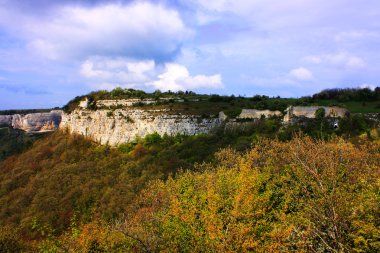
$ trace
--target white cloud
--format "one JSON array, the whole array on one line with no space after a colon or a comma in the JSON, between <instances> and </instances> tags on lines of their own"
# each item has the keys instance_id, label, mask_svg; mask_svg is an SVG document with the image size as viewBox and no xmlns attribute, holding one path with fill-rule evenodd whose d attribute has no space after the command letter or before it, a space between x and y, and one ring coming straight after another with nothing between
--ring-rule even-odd
<instances>
[{"instance_id":1,"label":"white cloud","mask_svg":"<svg viewBox=\"0 0 380 253\"><path fill-rule=\"evenodd\" d=\"M154 73L155 69L155 64L153 60L140 61L136 61L123 58L96 58L87 60L81 65L80 74L84 77L93 81L98 82L109 84L112 83L126 84L146 82L150 80Z\"/></svg>"},{"instance_id":2,"label":"white cloud","mask_svg":"<svg viewBox=\"0 0 380 253\"><path fill-rule=\"evenodd\" d=\"M118 86L127 87L144 88L153 86L155 89L176 91L181 90L185 90L201 88L223 88L221 75L219 74L209 76L201 75L191 76L189 72L185 66L175 63L167 63L163 69L155 64L153 60L139 61L122 58L95 58L84 61L81 66L80 74L89 81L92 87L99 89L112 89Z\"/></svg>"},{"instance_id":3,"label":"white cloud","mask_svg":"<svg viewBox=\"0 0 380 253\"><path fill-rule=\"evenodd\" d=\"M355 69L360 69L365 67L366 65L365 61L362 58L343 52L335 54L325 54L317 56L316 55L312 56L308 56L303 59L305 61L310 63L319 64L327 64L336 67L340 68Z\"/></svg>"},{"instance_id":4,"label":"white cloud","mask_svg":"<svg viewBox=\"0 0 380 253\"><path fill-rule=\"evenodd\" d=\"M296 79L302 81L309 81L313 79L313 73L309 70L303 67L299 67L299 68L294 69L290 71L290 76L291 76Z\"/></svg>"},{"instance_id":5,"label":"white cloud","mask_svg":"<svg viewBox=\"0 0 380 253\"><path fill-rule=\"evenodd\" d=\"M69 6L58 9L50 18L40 19L30 17L20 22L23 29L23 33L29 41L29 46L33 51L50 59L56 59L74 57L78 58L96 55L119 55L128 57L165 59L170 58L177 52L182 42L192 36L192 31L186 27L177 11L169 9L164 6L146 2L138 2L127 5L113 4L96 6L91 8L79 6Z\"/></svg>"},{"instance_id":6,"label":"white cloud","mask_svg":"<svg viewBox=\"0 0 380 253\"><path fill-rule=\"evenodd\" d=\"M223 87L221 75L219 74L209 76L203 75L190 76L190 74L186 67L178 64L173 63L169 63L165 65L165 72L159 75L157 80L150 83L154 87L161 90L173 90L171 91L185 90L201 88L221 88Z\"/></svg>"},{"instance_id":7,"label":"white cloud","mask_svg":"<svg viewBox=\"0 0 380 253\"><path fill-rule=\"evenodd\" d=\"M329 63L336 66L342 66L348 68L361 68L365 67L365 63L364 60L359 57L350 55L346 53L337 53L339 54L332 55L328 55L324 56L324 57L328 63Z\"/></svg>"}]
</instances>

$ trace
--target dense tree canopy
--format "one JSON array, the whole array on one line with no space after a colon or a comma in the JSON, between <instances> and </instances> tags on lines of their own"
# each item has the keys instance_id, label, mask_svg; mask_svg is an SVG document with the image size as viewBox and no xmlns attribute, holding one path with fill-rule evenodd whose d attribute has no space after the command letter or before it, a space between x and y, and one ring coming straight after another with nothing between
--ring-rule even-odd
<instances>
[{"instance_id":1,"label":"dense tree canopy","mask_svg":"<svg viewBox=\"0 0 380 253\"><path fill-rule=\"evenodd\" d=\"M188 137L182 136L170 137L153 134L135 143L122 145L116 149L97 145L79 136L73 136L57 132L34 143L33 147L20 155L9 157L0 164L0 223L3 228L0 232L0 250L11 252L38 249L43 252L169 252L317 251L342 251L375 252L380 249L379 238L380 231L379 214L380 141L363 140L354 144L339 138L323 141L300 136L286 142L252 137L241 153L235 149L241 147L242 138L235 135L223 138L217 135ZM230 148L218 149L229 144Z\"/></svg>"}]
</instances>

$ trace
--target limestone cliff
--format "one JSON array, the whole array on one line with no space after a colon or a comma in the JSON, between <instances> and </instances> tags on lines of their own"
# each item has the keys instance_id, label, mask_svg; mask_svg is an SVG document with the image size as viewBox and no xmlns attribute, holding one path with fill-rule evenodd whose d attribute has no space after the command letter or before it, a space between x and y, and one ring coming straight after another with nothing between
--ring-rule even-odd
<instances>
[{"instance_id":1,"label":"limestone cliff","mask_svg":"<svg viewBox=\"0 0 380 253\"><path fill-rule=\"evenodd\" d=\"M208 133L216 127L221 125L223 121L223 117L209 117L205 118L198 115L171 114L168 110L140 109L130 107L116 110L99 110L93 111L84 109L76 110L69 114L63 114L60 129L68 129L70 133L75 133L84 135L102 144L117 145L123 143L132 141L138 137L143 137L149 134L156 132L162 135L166 134L171 135L182 134L191 135L203 133Z\"/></svg>"},{"instance_id":2,"label":"limestone cliff","mask_svg":"<svg viewBox=\"0 0 380 253\"><path fill-rule=\"evenodd\" d=\"M0 126L9 126L29 132L51 131L58 128L62 129L66 129L71 133L81 134L88 137L101 144L108 144L114 146L123 143L130 142L139 137L144 137L149 134L156 132L161 135L174 135L179 134L192 135L210 132L217 127L223 125L224 130L245 129L250 129L256 126L255 122L263 116L267 117L282 116L282 113L278 111L247 109L243 109L240 115L235 118L230 119L221 111L218 116L208 115L196 115L196 111L191 114L179 111L174 112L169 109L158 109L153 106L147 108L146 106L136 107L135 104L141 104L148 105L154 102L154 100L140 100L136 99L122 100L103 100L97 101L98 110L91 110L87 108L90 100L86 99L79 103L79 107L68 114L58 110L47 113L34 113L23 115L18 114L12 115L0 115ZM290 106L287 110L286 114L284 118L284 123L291 123L295 119L304 117L311 118L315 118L315 112L320 108L324 108L327 117L342 117L348 112L344 108L332 107L310 106L306 107L296 106L294 107ZM176 102L184 102L176 98Z\"/></svg>"},{"instance_id":3,"label":"limestone cliff","mask_svg":"<svg viewBox=\"0 0 380 253\"><path fill-rule=\"evenodd\" d=\"M27 132L32 132L51 131L56 130L59 126L61 120L61 116L63 112L58 110L55 110L50 112L44 113L34 113L23 115L19 114L9 115L0 115L0 125L5 126L9 126L14 128L23 130Z\"/></svg>"},{"instance_id":4,"label":"limestone cliff","mask_svg":"<svg viewBox=\"0 0 380 253\"><path fill-rule=\"evenodd\" d=\"M12 115L0 115L0 126L11 126L12 122Z\"/></svg>"},{"instance_id":5,"label":"limestone cliff","mask_svg":"<svg viewBox=\"0 0 380 253\"><path fill-rule=\"evenodd\" d=\"M156 132L161 135L174 135L179 134L192 135L204 133L208 133L217 127L224 125L225 130L242 129L247 129L255 127L255 121L263 116L267 117L278 116L283 116L279 111L243 109L240 115L235 119L230 119L221 111L218 117L214 117L205 115L191 115L171 112L169 109L157 109L141 107L134 107L128 103L136 102L132 100L125 100L113 101L106 100L96 102L104 107L114 106L116 104L125 106L119 109L114 109L104 108L96 110L90 110L85 107L86 101L84 101L80 107L69 114L62 114L61 129L67 129L70 133L74 133L84 135L101 144L108 144L114 146L123 143L130 142L139 137L143 138L147 135ZM324 108L326 112L326 116L333 117L343 117L347 110L335 107L323 107L315 106L313 107L289 107L284 118L284 123L291 122L292 119L299 117L315 118L315 111L319 108ZM238 121L243 118L245 121Z\"/></svg>"},{"instance_id":6,"label":"limestone cliff","mask_svg":"<svg viewBox=\"0 0 380 253\"><path fill-rule=\"evenodd\" d=\"M283 114L279 111L263 110L249 109L242 109L242 110L241 114L236 118L243 119L258 119L262 117L262 116L267 117L277 116L281 116Z\"/></svg>"},{"instance_id":7,"label":"limestone cliff","mask_svg":"<svg viewBox=\"0 0 380 253\"><path fill-rule=\"evenodd\" d=\"M285 123L290 122L295 118L300 117L311 118L315 118L315 114L317 110L323 108L325 111L325 117L341 118L345 116L348 112L346 109L339 107L331 106L333 107L321 106L291 106L286 109L286 114L284 117L284 121Z\"/></svg>"}]
</instances>

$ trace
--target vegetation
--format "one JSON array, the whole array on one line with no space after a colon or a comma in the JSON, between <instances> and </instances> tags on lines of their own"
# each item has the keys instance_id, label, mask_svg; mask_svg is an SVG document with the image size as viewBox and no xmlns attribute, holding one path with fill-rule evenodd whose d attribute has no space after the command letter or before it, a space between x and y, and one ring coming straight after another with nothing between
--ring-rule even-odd
<instances>
[{"instance_id":1,"label":"vegetation","mask_svg":"<svg viewBox=\"0 0 380 253\"><path fill-rule=\"evenodd\" d=\"M299 136L287 142L265 139L259 139L243 152L239 152L233 147L222 149L211 155L220 143L208 136L188 137L162 137L154 133L137 143L124 145L116 149L95 145L79 136L70 136L63 133L55 133L47 138L37 141L31 149L21 155L10 157L1 164L0 221L3 228L0 232L0 252L18 252L25 250L47 252L244 252L302 251L323 252L345 251L352 252L376 252L380 250L379 238L380 232L379 180L380 172L380 142L365 140L355 145L342 139L336 138L326 141L313 140L309 137ZM206 164L193 162L207 160Z\"/></svg>"},{"instance_id":2,"label":"vegetation","mask_svg":"<svg viewBox=\"0 0 380 253\"><path fill-rule=\"evenodd\" d=\"M336 100L341 102L350 101L379 101L380 99L380 87L376 87L373 91L371 89L367 88L358 89L350 88L340 89L334 88L336 89L328 89L324 90L317 94L313 95L313 99L320 100Z\"/></svg>"},{"instance_id":3,"label":"vegetation","mask_svg":"<svg viewBox=\"0 0 380 253\"><path fill-rule=\"evenodd\" d=\"M51 108L49 109L27 109L9 110L0 110L0 115L6 115L23 114L35 113L50 112L51 110L58 109L60 108Z\"/></svg>"},{"instance_id":4,"label":"vegetation","mask_svg":"<svg viewBox=\"0 0 380 253\"><path fill-rule=\"evenodd\" d=\"M11 155L15 154L20 153L30 147L34 141L44 136L44 134L38 134L30 135L26 134L21 130L15 129L8 127L0 127L0 161Z\"/></svg>"},{"instance_id":5,"label":"vegetation","mask_svg":"<svg viewBox=\"0 0 380 253\"><path fill-rule=\"evenodd\" d=\"M136 104L136 106L144 106L145 108L158 107L169 108L172 112L193 113L197 113L201 115L207 109L207 114L216 114L220 111L224 111L231 116L235 116L242 108L253 109L264 109L284 111L288 106L293 105L297 106L300 105L306 106L311 105L323 105L327 106L336 105L346 108L352 112L364 113L367 112L380 112L380 86L373 91L367 88L359 89L333 89L325 90L312 96L297 98L288 98L272 97L257 95L250 97L237 96L205 95L196 94L190 91L182 92L183 91L175 92L162 92L158 90L152 93L147 93L141 90L127 89L123 89L119 87L111 91L100 91L92 92L86 95L77 97L64 106L64 110L68 112L73 111L86 96L89 100L89 109L97 110L96 101L108 99L127 99L131 98L146 99L154 99L157 103L150 105ZM185 102L176 103L174 99L181 99Z\"/></svg>"},{"instance_id":6,"label":"vegetation","mask_svg":"<svg viewBox=\"0 0 380 253\"><path fill-rule=\"evenodd\" d=\"M225 149L217 153L218 162L214 165L206 164L199 167L197 172L188 171L166 181L156 181L149 185L126 211L127 217L108 231L112 234L121 231L125 236L123 242L125 246L138 251L205 252L284 252L289 251L336 252L379 252L380 223L379 192L379 142L356 147L340 139L324 142L302 137L298 137L286 143L271 140L262 140L246 153L240 155L231 149ZM109 247L110 243L101 243L102 247ZM90 235L94 240L96 235Z\"/></svg>"},{"instance_id":7,"label":"vegetation","mask_svg":"<svg viewBox=\"0 0 380 253\"><path fill-rule=\"evenodd\" d=\"M0 252L289 252L380 252L380 144L378 122L359 114L352 114L340 120L338 129L333 128L335 120L325 116L325 110L316 110L316 119L304 119L301 124L283 125L278 117L262 118L254 121L236 120L244 127L225 130L221 128L208 135L184 136L163 136L153 133L132 143L127 143L114 147L99 145L84 137L60 131L39 136L32 136L11 128L0 128ZM283 110L289 105L310 105L318 101L339 101L343 103L362 103L360 99L367 98L367 104L375 105L378 90L367 92L359 90L327 90L316 96L297 99L271 98L265 96L243 97L211 95L199 95L189 92L185 93L159 92L148 94L140 91L117 89L111 92L94 92L89 99L91 109L95 110L97 99L181 97L185 102L156 104L176 112L200 113L205 117L223 110L231 117L239 115L241 108ZM78 97L65 108L72 111L84 97ZM355 99L345 102L343 97L350 93ZM109 118L116 112L110 110Z\"/></svg>"},{"instance_id":8,"label":"vegetation","mask_svg":"<svg viewBox=\"0 0 380 253\"><path fill-rule=\"evenodd\" d=\"M318 117L310 127L284 129L276 118L259 120L250 129L194 136L160 136L156 132L132 143L121 145L117 148L97 145L82 137L60 132L53 133L34 142L33 146L22 154L10 156L0 163L0 225L7 228L0 231L0 250L14 252L32 249L44 252L91 252L95 249L107 252L142 251L255 251L313 250L323 251L363 249L367 251L377 250L379 225L374 217L378 216L379 184L380 142L363 137L355 141L356 146L334 136L350 136L355 130L357 134L364 133L370 128L364 119L348 118L343 131L321 130L329 120L323 117ZM302 130L318 139L322 137L330 140L326 142L301 137L291 140L291 133ZM320 207L326 208L319 216L314 213ZM277 138L290 141L281 143Z\"/></svg>"},{"instance_id":9,"label":"vegetation","mask_svg":"<svg viewBox=\"0 0 380 253\"><path fill-rule=\"evenodd\" d=\"M36 141L30 149L19 155L12 155L0 163L0 225L12 224L30 232L32 222L37 219L38 223L53 229L54 234L61 233L69 226L71 217L75 214L79 222L89 222L93 217L100 217L105 220L111 220L120 216L122 209L149 180L156 179L166 179L169 175L173 175L181 168L193 169L195 163L205 161L212 161L212 154L220 148L229 145L241 148L248 148L247 142L238 140L233 133L228 134L221 138L216 135L210 135L162 137L157 134L149 135L134 143L123 144L116 148L111 148L107 146L100 146L82 137L59 132L55 132L46 137Z\"/></svg>"}]
</instances>

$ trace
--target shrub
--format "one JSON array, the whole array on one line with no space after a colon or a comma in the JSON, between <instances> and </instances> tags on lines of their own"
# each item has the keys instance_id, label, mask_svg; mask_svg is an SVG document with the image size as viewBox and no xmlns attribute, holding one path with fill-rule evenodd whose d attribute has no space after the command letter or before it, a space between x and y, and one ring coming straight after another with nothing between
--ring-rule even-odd
<instances>
[{"instance_id":1,"label":"shrub","mask_svg":"<svg viewBox=\"0 0 380 253\"><path fill-rule=\"evenodd\" d=\"M154 133L146 135L143 142L144 142L144 145L149 145L159 143L162 139L162 137L156 132L154 132Z\"/></svg>"},{"instance_id":2,"label":"shrub","mask_svg":"<svg viewBox=\"0 0 380 253\"><path fill-rule=\"evenodd\" d=\"M315 114L315 118L320 119L324 118L326 113L324 108L320 108L316 110Z\"/></svg>"}]
</instances>

